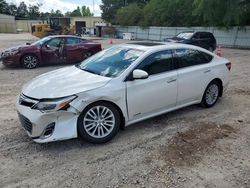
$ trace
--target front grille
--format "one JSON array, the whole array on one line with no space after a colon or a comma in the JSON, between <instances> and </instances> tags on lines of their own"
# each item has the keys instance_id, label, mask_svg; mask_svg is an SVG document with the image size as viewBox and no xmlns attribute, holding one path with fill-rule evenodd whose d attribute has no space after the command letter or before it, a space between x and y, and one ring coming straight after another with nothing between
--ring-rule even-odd
<instances>
[{"instance_id":1,"label":"front grille","mask_svg":"<svg viewBox=\"0 0 250 188\"><path fill-rule=\"evenodd\" d=\"M22 126L25 130L27 130L31 135L32 131L32 124L29 119L24 116L18 112L18 116Z\"/></svg>"}]
</instances>

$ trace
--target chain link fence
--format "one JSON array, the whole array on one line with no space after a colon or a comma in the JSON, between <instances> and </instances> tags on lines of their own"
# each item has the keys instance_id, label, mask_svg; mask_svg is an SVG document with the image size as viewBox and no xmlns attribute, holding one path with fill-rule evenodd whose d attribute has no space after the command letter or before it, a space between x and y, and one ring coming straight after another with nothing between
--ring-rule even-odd
<instances>
[{"instance_id":1,"label":"chain link fence","mask_svg":"<svg viewBox=\"0 0 250 188\"><path fill-rule=\"evenodd\" d=\"M116 29L116 34L120 39L123 35L123 33L134 33L136 39L141 40L148 40L161 41L165 38L169 38L174 36L181 32L186 31L207 31L213 33L217 41L217 45L224 46L222 47L244 48L250 48L250 26L246 26L242 28L238 27L233 27L229 29L222 29L215 27L149 27L144 29L137 26L130 26L126 27L118 26L114 26Z\"/></svg>"}]
</instances>

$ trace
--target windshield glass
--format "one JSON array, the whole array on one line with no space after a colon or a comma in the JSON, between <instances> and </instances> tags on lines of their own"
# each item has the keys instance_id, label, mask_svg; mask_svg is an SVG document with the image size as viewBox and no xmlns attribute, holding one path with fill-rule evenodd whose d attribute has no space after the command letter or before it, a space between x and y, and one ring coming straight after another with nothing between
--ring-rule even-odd
<instances>
[{"instance_id":1,"label":"windshield glass","mask_svg":"<svg viewBox=\"0 0 250 188\"><path fill-rule=\"evenodd\" d=\"M176 36L177 38L186 39L190 39L193 35L193 33L189 33L185 32L186 33L180 33Z\"/></svg>"},{"instance_id":2,"label":"windshield glass","mask_svg":"<svg viewBox=\"0 0 250 188\"><path fill-rule=\"evenodd\" d=\"M98 53L87 59L77 66L79 68L85 71L107 77L116 77L120 75L123 71L131 65L131 63L135 61L138 57L144 53L145 52L141 50L118 46L119 47L112 47L102 51Z\"/></svg>"},{"instance_id":3,"label":"windshield glass","mask_svg":"<svg viewBox=\"0 0 250 188\"><path fill-rule=\"evenodd\" d=\"M35 45L41 45L45 43L47 41L51 39L50 37L45 37L33 43Z\"/></svg>"}]
</instances>

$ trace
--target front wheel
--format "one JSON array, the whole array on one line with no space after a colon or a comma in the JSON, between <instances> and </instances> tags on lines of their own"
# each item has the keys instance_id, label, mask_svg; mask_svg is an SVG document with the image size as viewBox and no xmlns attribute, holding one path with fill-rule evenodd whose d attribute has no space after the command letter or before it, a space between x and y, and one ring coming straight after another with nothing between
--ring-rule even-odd
<instances>
[{"instance_id":1,"label":"front wheel","mask_svg":"<svg viewBox=\"0 0 250 188\"><path fill-rule=\"evenodd\" d=\"M219 83L215 81L214 81L210 83L207 87L203 95L203 99L202 100L201 105L208 108L214 106L216 103L219 97L220 90L220 86L221 87Z\"/></svg>"},{"instance_id":2,"label":"front wheel","mask_svg":"<svg viewBox=\"0 0 250 188\"><path fill-rule=\"evenodd\" d=\"M119 129L121 120L120 119L120 115L118 111L112 104L105 102L99 102L91 105L86 108L81 114L78 119L78 124L77 122L79 136L85 140L89 142L97 144L102 143L104 143L110 140L115 136Z\"/></svg>"},{"instance_id":3,"label":"front wheel","mask_svg":"<svg viewBox=\"0 0 250 188\"><path fill-rule=\"evenodd\" d=\"M21 60L21 64L24 68L31 69L36 68L38 66L39 62L38 58L34 55L30 54L23 56Z\"/></svg>"}]
</instances>

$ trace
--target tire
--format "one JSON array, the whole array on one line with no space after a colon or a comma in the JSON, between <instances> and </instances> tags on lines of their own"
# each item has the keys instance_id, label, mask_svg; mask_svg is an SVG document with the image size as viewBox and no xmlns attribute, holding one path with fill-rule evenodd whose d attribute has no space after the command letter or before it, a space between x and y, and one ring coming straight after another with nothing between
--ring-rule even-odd
<instances>
[{"instance_id":1,"label":"tire","mask_svg":"<svg viewBox=\"0 0 250 188\"><path fill-rule=\"evenodd\" d=\"M117 133L119 129L121 121L121 118L119 113L117 109L111 104L107 102L99 102L92 104L87 107L83 111L78 118L77 127L79 136L83 139L91 143L98 144L104 143L110 141ZM98 110L99 108L99 112L98 114Z\"/></svg>"},{"instance_id":2,"label":"tire","mask_svg":"<svg viewBox=\"0 0 250 188\"><path fill-rule=\"evenodd\" d=\"M207 49L211 52L214 52L214 48L211 46Z\"/></svg>"},{"instance_id":3,"label":"tire","mask_svg":"<svg viewBox=\"0 0 250 188\"><path fill-rule=\"evenodd\" d=\"M218 100L219 99L221 86L220 85L217 81L213 81L211 82L210 82L205 91L203 95L202 102L201 101L201 106L208 108L209 108L215 105Z\"/></svg>"},{"instance_id":4,"label":"tire","mask_svg":"<svg viewBox=\"0 0 250 188\"><path fill-rule=\"evenodd\" d=\"M26 54L28 55L24 55L21 60L21 64L24 68L28 69L32 69L37 67L39 64L39 59L37 58L38 57L32 54Z\"/></svg>"},{"instance_id":5,"label":"tire","mask_svg":"<svg viewBox=\"0 0 250 188\"><path fill-rule=\"evenodd\" d=\"M83 58L86 59L90 57L91 55L92 57L92 52L88 51L83 54Z\"/></svg>"}]
</instances>

